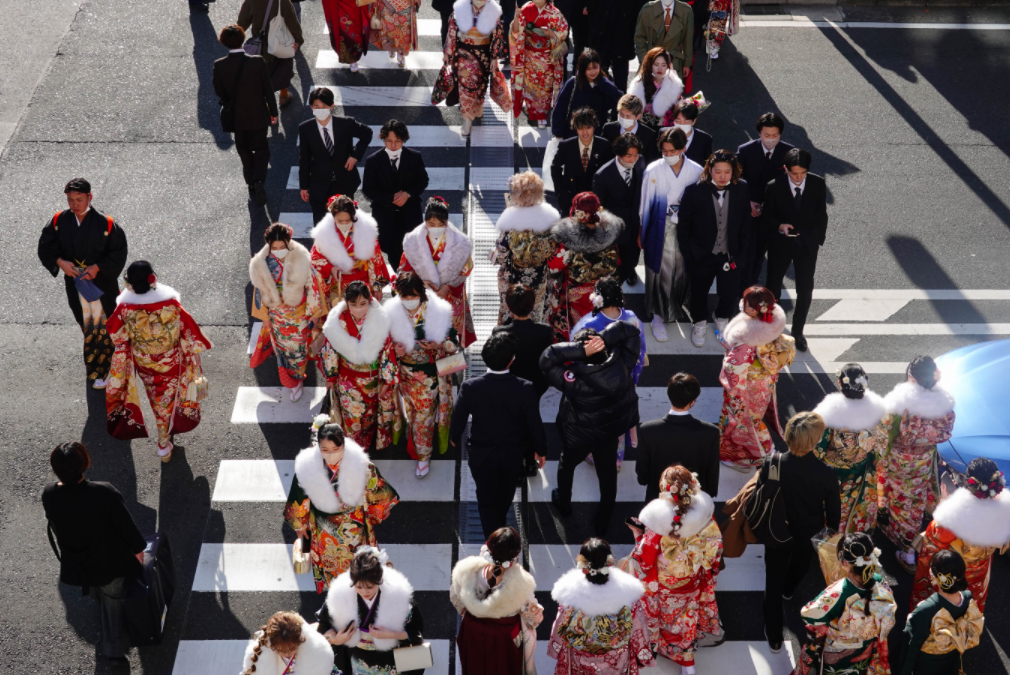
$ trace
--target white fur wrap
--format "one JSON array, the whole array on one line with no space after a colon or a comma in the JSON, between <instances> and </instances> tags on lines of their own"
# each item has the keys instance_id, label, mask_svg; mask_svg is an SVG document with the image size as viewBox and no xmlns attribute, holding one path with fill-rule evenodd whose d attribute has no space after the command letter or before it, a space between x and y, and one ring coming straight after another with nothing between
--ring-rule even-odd
<instances>
[{"instance_id":1,"label":"white fur wrap","mask_svg":"<svg viewBox=\"0 0 1010 675\"><path fill-rule=\"evenodd\" d=\"M590 616L615 615L625 607L632 608L645 592L641 582L633 576L615 567L611 567L605 584L601 585L590 583L581 569L568 570L555 584L551 594L553 599L560 604L579 610Z\"/></svg>"},{"instance_id":2,"label":"white fur wrap","mask_svg":"<svg viewBox=\"0 0 1010 675\"><path fill-rule=\"evenodd\" d=\"M438 297L432 292L428 291L424 317L424 327L425 339L434 342L441 342L445 340L452 326L452 307L449 302ZM402 305L401 300L398 296L385 301L383 305L390 319L390 335L394 341L403 344L408 352L414 349L415 343L413 322Z\"/></svg>"},{"instance_id":3,"label":"white fur wrap","mask_svg":"<svg viewBox=\"0 0 1010 675\"><path fill-rule=\"evenodd\" d=\"M714 511L714 502L708 494L700 490L692 496L692 502L690 508L682 517L680 530L679 534L680 538L687 538L695 535L702 531L710 522ZM673 521L675 510L673 502L661 497L648 503L640 513L639 518L646 527L662 536L669 536L673 528Z\"/></svg>"},{"instance_id":4,"label":"white fur wrap","mask_svg":"<svg viewBox=\"0 0 1010 675\"><path fill-rule=\"evenodd\" d=\"M469 238L449 222L444 230L445 246L442 255L437 264L433 261L428 241L427 226L422 223L403 238L403 251L415 272L425 281L441 285L457 279L471 257L473 247Z\"/></svg>"},{"instance_id":5,"label":"white fur wrap","mask_svg":"<svg viewBox=\"0 0 1010 675\"><path fill-rule=\"evenodd\" d=\"M519 565L514 565L504 570L502 581L491 594L482 600L477 596L477 577L489 564L482 556L471 556L458 561L453 569L451 577L452 588L465 606L466 611L479 618L503 618L516 615L534 596L536 585L534 578Z\"/></svg>"},{"instance_id":6,"label":"white fur wrap","mask_svg":"<svg viewBox=\"0 0 1010 675\"><path fill-rule=\"evenodd\" d=\"M333 215L329 213L312 229L311 235L314 240L314 247L331 263L346 273L351 271L356 261L370 260L374 256L378 229L377 221L369 214L359 210L355 214L356 219L352 227L352 241L354 245L354 261L348 254L338 235Z\"/></svg>"},{"instance_id":7,"label":"white fur wrap","mask_svg":"<svg viewBox=\"0 0 1010 675\"><path fill-rule=\"evenodd\" d=\"M303 619L302 628L303 643L298 648L295 662L298 675L331 675L334 663L334 655L329 642ZM287 661L283 659L265 644L262 648L256 664L255 675L281 675L287 667ZM257 632L246 646L242 673L252 665L252 658L261 633Z\"/></svg>"},{"instance_id":8,"label":"white fur wrap","mask_svg":"<svg viewBox=\"0 0 1010 675\"><path fill-rule=\"evenodd\" d=\"M477 16L476 28L482 35L490 36L494 30L502 13L502 7L494 0L488 0L484 7ZM457 0L453 5L453 11L458 28L461 33L468 33L474 24L472 5L471 0Z\"/></svg>"},{"instance_id":9,"label":"white fur wrap","mask_svg":"<svg viewBox=\"0 0 1010 675\"><path fill-rule=\"evenodd\" d=\"M390 317L379 302L372 298L358 338L351 337L341 324L340 317L346 308L346 301L341 301L328 315L323 327L323 332L328 342L340 355L353 364L362 365L374 363L380 354L389 335Z\"/></svg>"},{"instance_id":10,"label":"white fur wrap","mask_svg":"<svg viewBox=\"0 0 1010 675\"><path fill-rule=\"evenodd\" d=\"M926 419L936 419L941 418L954 409L954 397L937 383L931 391L914 382L906 381L895 386L893 390L883 398L888 412L900 415L907 411L911 414Z\"/></svg>"},{"instance_id":11,"label":"white fur wrap","mask_svg":"<svg viewBox=\"0 0 1010 675\"><path fill-rule=\"evenodd\" d=\"M887 413L883 398L870 390L866 390L862 399L848 399L841 392L829 393L813 411L821 416L828 428L839 430L860 431L871 429L883 420Z\"/></svg>"},{"instance_id":12,"label":"white fur wrap","mask_svg":"<svg viewBox=\"0 0 1010 675\"><path fill-rule=\"evenodd\" d=\"M406 577L399 571L389 567L384 567L382 581L379 586L378 605L372 625L396 632L402 631L410 614L413 588ZM349 570L331 581L325 602L333 625L338 632L352 621L358 626L359 622L357 599L358 595L351 581ZM389 651L399 646L399 640L388 638L372 638L377 651ZM346 643L348 647L356 647L360 641L360 632L356 629L350 640Z\"/></svg>"},{"instance_id":13,"label":"white fur wrap","mask_svg":"<svg viewBox=\"0 0 1010 675\"><path fill-rule=\"evenodd\" d=\"M536 233L542 233L548 231L560 218L559 211L545 201L543 203L527 207L509 206L504 210L496 223L496 231L503 232L531 230Z\"/></svg>"},{"instance_id":14,"label":"white fur wrap","mask_svg":"<svg viewBox=\"0 0 1010 675\"><path fill-rule=\"evenodd\" d=\"M335 492L330 481L330 472L317 445L299 451L295 461L295 472L301 487L309 498L313 508L324 513L337 513L342 510L341 503L348 506L358 506L364 503L370 461L366 452L350 437L345 436L343 454L339 467L339 475Z\"/></svg>"},{"instance_id":15,"label":"white fur wrap","mask_svg":"<svg viewBox=\"0 0 1010 675\"><path fill-rule=\"evenodd\" d=\"M933 514L934 521L939 525L949 530L968 544L981 547L1001 547L1010 541L1010 491L1005 488L993 499L980 499L964 488L959 488L938 504Z\"/></svg>"},{"instance_id":16,"label":"white fur wrap","mask_svg":"<svg viewBox=\"0 0 1010 675\"><path fill-rule=\"evenodd\" d=\"M666 74L664 82L656 93L652 102L653 112L661 121L666 112L672 108L679 100L684 88L683 83L679 77L673 70L669 69ZM643 105L646 104L646 97L644 83L640 75L636 75L631 84L628 93L637 97L642 101Z\"/></svg>"},{"instance_id":17,"label":"white fur wrap","mask_svg":"<svg viewBox=\"0 0 1010 675\"><path fill-rule=\"evenodd\" d=\"M134 305L149 305L158 303L169 300L180 300L180 295L174 288L162 283L157 283L156 287L144 293L139 294L128 288L123 290L116 298L117 305L123 304Z\"/></svg>"},{"instance_id":18,"label":"white fur wrap","mask_svg":"<svg viewBox=\"0 0 1010 675\"><path fill-rule=\"evenodd\" d=\"M772 310L772 321L768 323L762 321L758 318L753 318L742 312L733 317L728 324L724 333L724 339L731 349L742 344L755 347L771 343L781 335L785 327L786 317L784 311L777 303Z\"/></svg>"}]
</instances>

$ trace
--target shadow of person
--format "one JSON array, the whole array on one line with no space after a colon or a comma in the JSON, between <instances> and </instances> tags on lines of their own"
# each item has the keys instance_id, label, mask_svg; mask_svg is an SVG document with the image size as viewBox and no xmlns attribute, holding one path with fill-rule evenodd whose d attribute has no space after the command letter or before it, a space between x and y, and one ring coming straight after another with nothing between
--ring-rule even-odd
<instances>
[{"instance_id":1,"label":"shadow of person","mask_svg":"<svg viewBox=\"0 0 1010 675\"><path fill-rule=\"evenodd\" d=\"M195 68L199 82L196 99L199 128L206 129L213 136L216 144L221 150L229 149L233 143L231 135L224 132L221 128L219 113L220 108L218 98L214 90L212 81L213 61L227 55L227 49L219 42L213 25L207 13L190 12L189 20L194 42L192 54Z\"/></svg>"},{"instance_id":2,"label":"shadow of person","mask_svg":"<svg viewBox=\"0 0 1010 675\"><path fill-rule=\"evenodd\" d=\"M904 236L890 236L885 240L895 260L915 287L922 289L957 289L957 283L950 277L932 254L918 239ZM961 302L939 301L933 300L931 304L939 317L949 324L960 323L987 323L985 316L969 301Z\"/></svg>"}]
</instances>

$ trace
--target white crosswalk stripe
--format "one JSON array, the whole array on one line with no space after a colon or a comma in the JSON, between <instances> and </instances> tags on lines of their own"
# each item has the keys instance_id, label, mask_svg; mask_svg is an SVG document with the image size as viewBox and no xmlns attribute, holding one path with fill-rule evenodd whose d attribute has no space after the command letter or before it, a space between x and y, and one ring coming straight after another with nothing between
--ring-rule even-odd
<instances>
[{"instance_id":1,"label":"white crosswalk stripe","mask_svg":"<svg viewBox=\"0 0 1010 675\"><path fill-rule=\"evenodd\" d=\"M425 51L413 51L406 56L404 68L408 70L439 70L442 66L443 52ZM389 58L388 53L372 50L359 61L359 68L377 69L400 70L401 68L395 59ZM334 69L348 69L351 65L339 63L337 54L331 50L319 50L315 64L316 68L321 70Z\"/></svg>"},{"instance_id":2,"label":"white crosswalk stripe","mask_svg":"<svg viewBox=\"0 0 1010 675\"><path fill-rule=\"evenodd\" d=\"M431 107L431 95L432 87L422 86L393 87L388 86L325 86L334 92L336 105L344 107L358 106L365 107Z\"/></svg>"},{"instance_id":3,"label":"white crosswalk stripe","mask_svg":"<svg viewBox=\"0 0 1010 675\"><path fill-rule=\"evenodd\" d=\"M443 190L462 190L465 183L465 167L426 167L429 179L428 191ZM289 173L286 188L290 190L299 190L299 166L292 166ZM363 169L359 166L357 169L360 177Z\"/></svg>"},{"instance_id":4,"label":"white crosswalk stripe","mask_svg":"<svg viewBox=\"0 0 1010 675\"><path fill-rule=\"evenodd\" d=\"M418 35L423 37L425 36L440 37L441 21L440 19L425 19L417 18L417 31ZM323 34L329 35L328 26L324 25Z\"/></svg>"}]
</instances>

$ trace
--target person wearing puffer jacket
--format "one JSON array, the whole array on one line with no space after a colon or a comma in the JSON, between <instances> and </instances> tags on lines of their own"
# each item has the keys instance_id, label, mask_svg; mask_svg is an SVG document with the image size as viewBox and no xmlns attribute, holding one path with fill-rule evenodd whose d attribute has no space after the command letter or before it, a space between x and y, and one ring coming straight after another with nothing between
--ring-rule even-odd
<instances>
[{"instance_id":1,"label":"person wearing puffer jacket","mask_svg":"<svg viewBox=\"0 0 1010 675\"><path fill-rule=\"evenodd\" d=\"M296 672L300 675L331 675L334 668L334 655L326 638L321 635L296 612L276 612L248 643L244 657L242 675L279 675Z\"/></svg>"},{"instance_id":2,"label":"person wearing puffer jacket","mask_svg":"<svg viewBox=\"0 0 1010 675\"><path fill-rule=\"evenodd\" d=\"M639 422L638 401L633 373L638 362L641 345L640 330L633 324L619 319L600 332L589 328L574 334L572 342L555 344L546 349L540 359L540 366L550 384L563 394L556 420L562 437L563 447L557 473L558 486L552 493L552 502L562 516L569 517L571 513L571 494L575 468L592 452L600 488L600 501L594 520L594 531L597 536L605 537L616 501L617 487L616 455L619 436Z\"/></svg>"}]
</instances>

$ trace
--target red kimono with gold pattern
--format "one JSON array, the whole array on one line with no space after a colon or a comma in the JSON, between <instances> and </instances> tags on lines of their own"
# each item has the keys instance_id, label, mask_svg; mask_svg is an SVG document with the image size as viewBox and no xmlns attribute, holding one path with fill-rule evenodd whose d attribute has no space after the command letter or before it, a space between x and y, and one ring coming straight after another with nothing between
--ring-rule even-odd
<instances>
[{"instance_id":1,"label":"red kimono with gold pattern","mask_svg":"<svg viewBox=\"0 0 1010 675\"><path fill-rule=\"evenodd\" d=\"M516 11L521 25L518 37L509 30L513 115L518 118L525 104L528 118L532 121L546 120L556 101L562 85L564 67L560 60L552 59L552 50L565 41L569 28L563 14L550 1L540 11L532 0Z\"/></svg>"},{"instance_id":2,"label":"red kimono with gold pattern","mask_svg":"<svg viewBox=\"0 0 1010 675\"><path fill-rule=\"evenodd\" d=\"M356 216L358 220L345 236L333 222L332 216L327 216L313 231L315 242L311 250L312 263L318 278L307 298L307 313L317 318L325 315L342 300L347 286L354 281L364 281L374 293L379 292L391 282L386 262L382 255L377 236L368 237L373 243L371 255L366 251L357 253L355 243L358 238L354 232L357 227L367 227L377 232L377 225L370 215L359 211Z\"/></svg>"}]
</instances>

